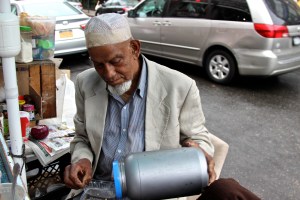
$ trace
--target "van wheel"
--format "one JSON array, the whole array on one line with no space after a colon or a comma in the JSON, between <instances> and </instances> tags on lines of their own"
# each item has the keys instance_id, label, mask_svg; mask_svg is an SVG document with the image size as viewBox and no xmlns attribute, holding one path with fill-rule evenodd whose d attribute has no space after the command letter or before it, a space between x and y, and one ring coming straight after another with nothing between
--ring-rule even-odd
<instances>
[{"instance_id":1,"label":"van wheel","mask_svg":"<svg viewBox=\"0 0 300 200\"><path fill-rule=\"evenodd\" d=\"M230 54L223 50L216 50L211 52L208 56L206 60L205 65L206 72L208 76L212 81L222 84L227 84L231 82L235 76L236 74L236 65L234 59Z\"/></svg>"}]
</instances>

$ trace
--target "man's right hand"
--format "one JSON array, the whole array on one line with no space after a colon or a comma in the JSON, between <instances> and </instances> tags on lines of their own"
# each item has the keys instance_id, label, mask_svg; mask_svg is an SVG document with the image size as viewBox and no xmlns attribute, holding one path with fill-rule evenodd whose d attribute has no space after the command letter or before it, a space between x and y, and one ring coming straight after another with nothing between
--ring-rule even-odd
<instances>
[{"instance_id":1,"label":"man's right hand","mask_svg":"<svg viewBox=\"0 0 300 200\"><path fill-rule=\"evenodd\" d=\"M92 178L92 167L91 162L87 159L80 159L79 161L70 165L66 166L64 173L64 182L66 186L71 188L74 189L80 189L82 188L90 182Z\"/></svg>"}]
</instances>

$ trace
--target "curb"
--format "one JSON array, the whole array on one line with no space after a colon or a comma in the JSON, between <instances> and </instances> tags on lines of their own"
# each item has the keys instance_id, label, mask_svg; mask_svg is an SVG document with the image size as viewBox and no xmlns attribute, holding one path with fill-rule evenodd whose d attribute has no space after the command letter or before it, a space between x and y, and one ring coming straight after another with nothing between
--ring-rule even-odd
<instances>
[{"instance_id":1,"label":"curb","mask_svg":"<svg viewBox=\"0 0 300 200\"><path fill-rule=\"evenodd\" d=\"M93 10L89 10L83 9L82 11L87 15L90 17L94 17L95 15L95 11Z\"/></svg>"}]
</instances>

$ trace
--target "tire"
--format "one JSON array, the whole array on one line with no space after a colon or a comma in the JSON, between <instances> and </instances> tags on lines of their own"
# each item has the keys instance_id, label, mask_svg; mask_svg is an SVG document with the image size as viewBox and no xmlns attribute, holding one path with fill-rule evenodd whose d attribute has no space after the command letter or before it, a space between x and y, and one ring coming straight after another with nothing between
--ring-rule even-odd
<instances>
[{"instance_id":1,"label":"tire","mask_svg":"<svg viewBox=\"0 0 300 200\"><path fill-rule=\"evenodd\" d=\"M226 51L222 50L213 50L208 56L205 63L205 69L208 76L211 80L217 83L223 84L227 84L233 81L237 73L237 67L234 59L233 56Z\"/></svg>"}]
</instances>

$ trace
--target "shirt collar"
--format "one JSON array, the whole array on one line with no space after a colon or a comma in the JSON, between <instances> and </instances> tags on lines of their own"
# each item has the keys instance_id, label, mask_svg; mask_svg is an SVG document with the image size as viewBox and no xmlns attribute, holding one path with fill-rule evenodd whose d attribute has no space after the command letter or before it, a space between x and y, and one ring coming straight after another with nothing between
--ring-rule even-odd
<instances>
[{"instance_id":1,"label":"shirt collar","mask_svg":"<svg viewBox=\"0 0 300 200\"><path fill-rule=\"evenodd\" d=\"M143 98L145 95L146 90L147 78L147 66L145 60L143 56L141 56L142 62L142 68L140 77L139 84L137 88L137 93Z\"/></svg>"}]
</instances>

